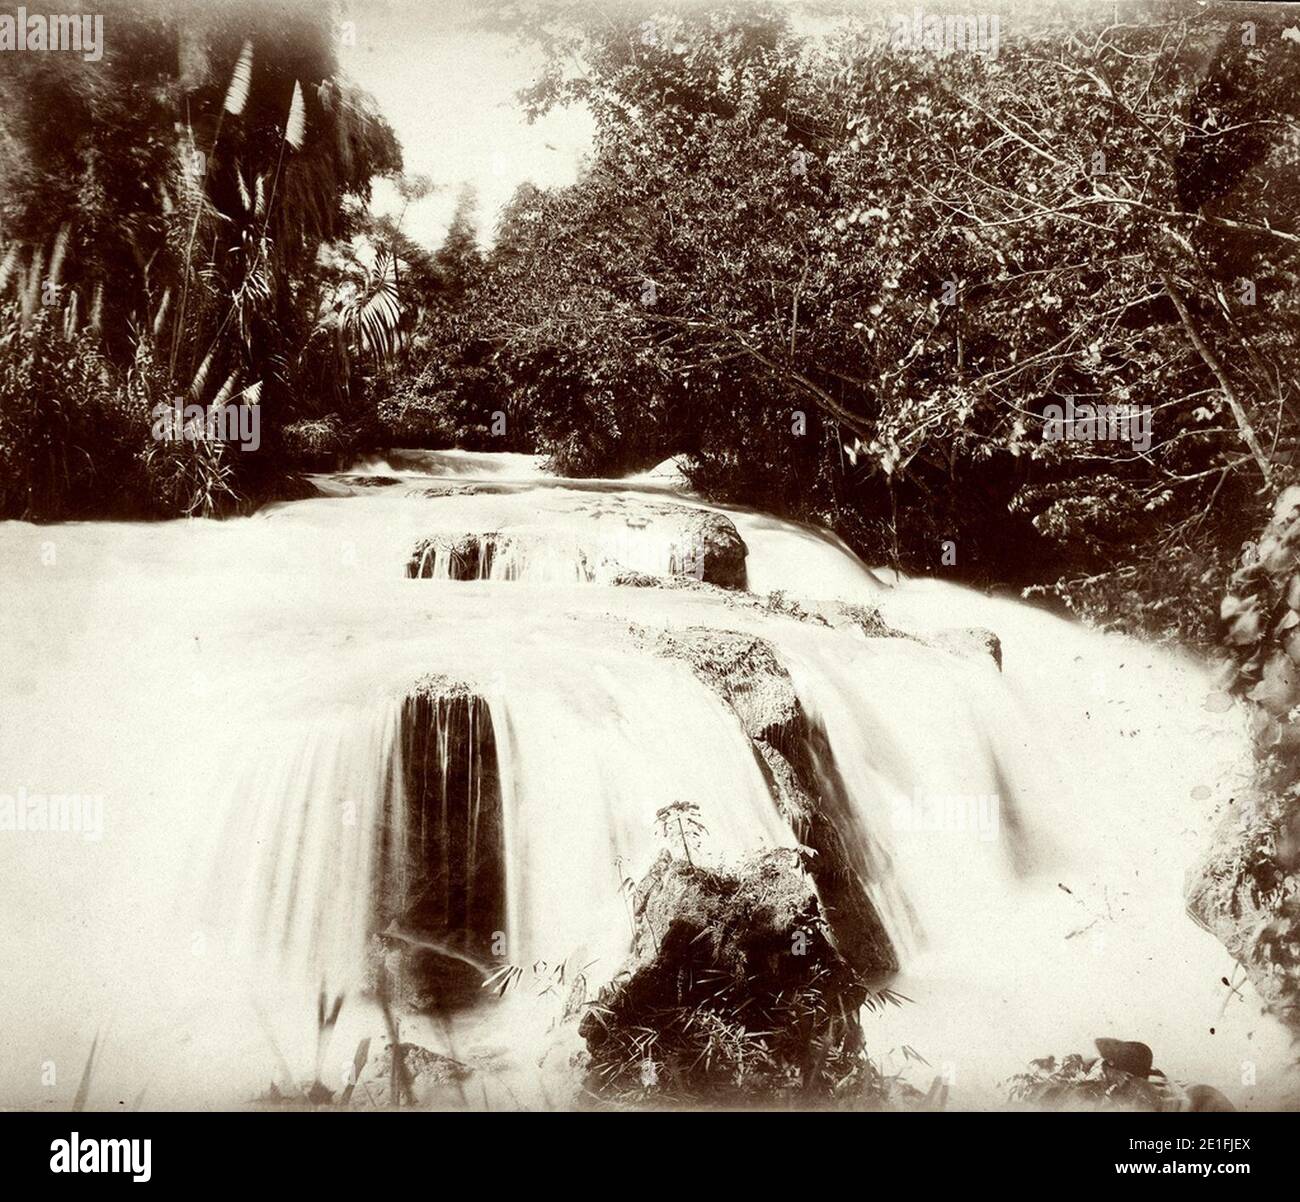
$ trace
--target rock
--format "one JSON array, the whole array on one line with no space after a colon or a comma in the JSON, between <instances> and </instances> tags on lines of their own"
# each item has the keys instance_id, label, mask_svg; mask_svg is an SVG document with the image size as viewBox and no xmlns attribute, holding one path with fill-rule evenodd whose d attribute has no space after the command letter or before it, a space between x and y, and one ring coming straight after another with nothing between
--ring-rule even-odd
<instances>
[{"instance_id":1,"label":"rock","mask_svg":"<svg viewBox=\"0 0 1300 1202\"><path fill-rule=\"evenodd\" d=\"M683 510L682 529L672 566L673 574L690 575L701 581L727 589L744 590L747 584L746 562L747 548L730 519L713 511L676 507Z\"/></svg>"},{"instance_id":2,"label":"rock","mask_svg":"<svg viewBox=\"0 0 1300 1202\"><path fill-rule=\"evenodd\" d=\"M869 638L901 638L920 642L914 636L889 626L876 608L866 605L829 600L795 598L780 590L760 596L744 591L730 590L702 582L688 576L659 576L644 572L621 571L610 582L621 587L685 590L711 598L730 608L756 613L778 615L806 624L830 629L853 630Z\"/></svg>"},{"instance_id":3,"label":"rock","mask_svg":"<svg viewBox=\"0 0 1300 1202\"><path fill-rule=\"evenodd\" d=\"M1211 1086L1201 1084L1192 1086L1187 1089L1187 1109L1192 1112L1234 1112L1236 1108L1220 1091Z\"/></svg>"},{"instance_id":4,"label":"rock","mask_svg":"<svg viewBox=\"0 0 1300 1202\"><path fill-rule=\"evenodd\" d=\"M885 856L858 823L822 728L811 720L797 697L791 677L768 642L751 634L697 627L642 634L657 654L686 661L700 678L730 705L752 742L758 764L777 804L799 842L815 852L810 868L837 947L854 969L868 978L898 971L899 960L867 888L888 869Z\"/></svg>"},{"instance_id":5,"label":"rock","mask_svg":"<svg viewBox=\"0 0 1300 1202\"><path fill-rule=\"evenodd\" d=\"M1094 1041L1097 1050L1109 1065L1134 1076L1145 1078L1151 1076L1153 1063L1153 1054L1149 1045L1136 1041L1124 1041L1102 1037Z\"/></svg>"},{"instance_id":6,"label":"rock","mask_svg":"<svg viewBox=\"0 0 1300 1202\"><path fill-rule=\"evenodd\" d=\"M931 633L930 640L934 645L961 658L978 659L991 658L998 670L1002 670L1002 649L999 637L991 631L983 628L955 628Z\"/></svg>"},{"instance_id":7,"label":"rock","mask_svg":"<svg viewBox=\"0 0 1300 1202\"><path fill-rule=\"evenodd\" d=\"M336 477L339 482L358 488L372 488L394 486L402 483L397 477L375 474L352 473L354 474L344 474Z\"/></svg>"},{"instance_id":8,"label":"rock","mask_svg":"<svg viewBox=\"0 0 1300 1202\"><path fill-rule=\"evenodd\" d=\"M250 514L264 507L279 503L317 498L327 495L312 480L298 473L290 472L267 481L264 488L245 498L235 507L237 513Z\"/></svg>"},{"instance_id":9,"label":"rock","mask_svg":"<svg viewBox=\"0 0 1300 1202\"><path fill-rule=\"evenodd\" d=\"M632 905L634 936L630 957L614 981L603 989L578 1026L590 1054L594 1082L599 1090L666 1091L679 1098L726 1089L816 1088L835 1078L842 1061L856 1056L862 1046L857 1014L867 991L828 938L817 896L796 852L779 848L754 857L732 872L714 871L662 853L635 891ZM656 1033L653 1042L644 1040L647 1029Z\"/></svg>"},{"instance_id":10,"label":"rock","mask_svg":"<svg viewBox=\"0 0 1300 1202\"><path fill-rule=\"evenodd\" d=\"M402 1104L428 1104L437 1100L439 1094L449 1090L453 1095L459 1095L462 1083L472 1075L472 1069L458 1060L416 1044L403 1042L398 1045L398 1075L405 1075L405 1082L397 1082L397 1088L403 1091ZM394 1080L393 1047L390 1042L371 1062L351 1100L360 1106L366 1103L387 1107L394 1104Z\"/></svg>"},{"instance_id":11,"label":"rock","mask_svg":"<svg viewBox=\"0 0 1300 1202\"><path fill-rule=\"evenodd\" d=\"M768 594L767 607L772 611L795 617L802 621L823 625L835 629L856 631L870 638L909 638L913 637L889 626L876 608L861 604L832 600L819 600L809 601L790 597L781 591Z\"/></svg>"},{"instance_id":12,"label":"rock","mask_svg":"<svg viewBox=\"0 0 1300 1202\"><path fill-rule=\"evenodd\" d=\"M592 510L590 531L578 530L571 544L557 544L527 526L480 533L442 532L421 540L413 549L405 569L408 577L428 578L437 575L456 580L481 579L490 576L493 561L507 555L522 563L535 553L569 555L577 579L645 587L655 576L651 573L626 569L628 531L640 531L653 522L663 525L666 575L730 590L744 590L747 548L725 515L674 504L641 503ZM465 486L453 485L444 487L457 491Z\"/></svg>"},{"instance_id":13,"label":"rock","mask_svg":"<svg viewBox=\"0 0 1300 1202\"><path fill-rule=\"evenodd\" d=\"M588 508L593 522L592 558L618 564L619 544L628 529L639 530L654 525L661 530L669 548L668 577L684 578L730 590L745 590L747 548L731 520L719 512L674 502L660 502L620 497L603 497ZM627 570L625 565L623 584L643 587L650 573ZM620 574L616 569L609 577L616 580Z\"/></svg>"},{"instance_id":14,"label":"rock","mask_svg":"<svg viewBox=\"0 0 1300 1202\"><path fill-rule=\"evenodd\" d=\"M766 731L794 720L801 711L791 678L769 643L760 637L739 632L696 626L655 632L647 637L651 648L657 655L686 661L696 674L730 705L751 737L761 737Z\"/></svg>"},{"instance_id":15,"label":"rock","mask_svg":"<svg viewBox=\"0 0 1300 1202\"><path fill-rule=\"evenodd\" d=\"M463 533L459 534L436 534L420 541L413 550L406 566L406 577L411 578L430 578L445 568L448 578L456 580L475 580L485 577L490 569L491 558L497 536L493 533L478 534Z\"/></svg>"}]
</instances>

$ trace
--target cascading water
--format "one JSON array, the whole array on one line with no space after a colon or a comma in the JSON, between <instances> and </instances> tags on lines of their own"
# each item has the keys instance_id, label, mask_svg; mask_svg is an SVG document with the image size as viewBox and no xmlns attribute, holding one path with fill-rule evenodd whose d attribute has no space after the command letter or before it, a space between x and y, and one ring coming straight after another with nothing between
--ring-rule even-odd
<instances>
[{"instance_id":1,"label":"cascading water","mask_svg":"<svg viewBox=\"0 0 1300 1202\"><path fill-rule=\"evenodd\" d=\"M143 1105L238 1103L277 1081L333 1080L360 1037L387 1034L375 995L426 1006L469 993L500 964L577 966L594 980L613 974L630 940L625 881L638 878L658 851L657 810L692 800L707 831L698 854L719 863L802 840L778 808L737 710L682 659L654 652L658 632L735 631L764 640L784 667L819 740L813 767L870 879L865 884L903 966L893 986L915 1003L866 1022L871 1052L888 1065L906 1043L951 1079L955 1104L996 1104L998 1082L1038 1055L1089 1050L1097 1034L1145 1039L1170 1071L1216 1083L1242 1104L1278 1096L1286 1040L1247 987L1228 993L1229 957L1181 912L1182 873L1209 834L1200 789L1228 781L1245 748L1238 715L1202 705L1209 687L1196 665L953 586L870 573L830 536L755 513L727 510L746 545L750 592L873 605L902 631L984 626L1001 637L1005 670L907 638L881 638L698 587L616 587L622 573L681 576L699 503L659 481L552 481L528 457L419 453L318 481L326 495L229 522L0 527L0 562L9 580L0 697L0 790L103 796L103 836L5 831L0 927L16 973L0 982L0 1007L30 1037L31 1058L6 1064L0 1094L20 1104L70 1098L97 1035L95 1106L144 1095ZM456 1038L535 1064L516 996L455 1021ZM315 1022L321 999L346 999L331 1048L322 1051ZM462 571L452 561L456 539L478 548ZM1257 1084L1234 1089L1244 1061L1258 1065Z\"/></svg>"}]
</instances>

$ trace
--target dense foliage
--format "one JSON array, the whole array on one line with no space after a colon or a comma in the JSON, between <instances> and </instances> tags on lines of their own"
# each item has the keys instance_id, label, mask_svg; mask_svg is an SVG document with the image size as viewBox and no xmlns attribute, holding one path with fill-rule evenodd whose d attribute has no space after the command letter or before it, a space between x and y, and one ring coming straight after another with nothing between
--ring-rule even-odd
<instances>
[{"instance_id":1,"label":"dense foliage","mask_svg":"<svg viewBox=\"0 0 1300 1202\"><path fill-rule=\"evenodd\" d=\"M111 8L102 60L88 63L76 54L15 55L0 80L0 288L11 297L3 339L2 454L10 470L0 492L0 512L48 519L73 513L213 511L239 493L265 492L285 466L280 431L296 418L357 402L346 377L350 346L327 319L332 276L319 263L321 247L349 239L357 229L373 175L401 168L396 139L365 97L338 75L332 10L300 0L270 8L248 0L210 0L182 7L118 0ZM243 454L218 441L183 440L168 448L150 436L153 406L180 400L201 406L259 406L260 447ZM178 476L171 468L177 456L195 461ZM78 483L89 472L101 485L88 491Z\"/></svg>"},{"instance_id":2,"label":"dense foliage","mask_svg":"<svg viewBox=\"0 0 1300 1202\"><path fill-rule=\"evenodd\" d=\"M571 188L523 191L504 217L474 305L478 332L497 348L490 365L514 415L564 470L610 473L683 452L700 488L830 523L870 557L992 580L1040 583L1094 615L1204 640L1213 636L1217 597L1239 547L1259 527L1275 493L1295 476L1297 360L1297 107L1300 103L1300 46L1277 25L1244 26L1159 5L1137 21L1027 25L1023 5L1005 20L997 55L898 45L889 22L842 21L834 31L799 37L784 6L594 9L575 22L574 7L528 6L532 31L550 50L550 68L524 98L536 112L581 102L597 119L590 164ZM1151 437L1074 441L1044 438L1049 405L1130 405Z\"/></svg>"}]
</instances>

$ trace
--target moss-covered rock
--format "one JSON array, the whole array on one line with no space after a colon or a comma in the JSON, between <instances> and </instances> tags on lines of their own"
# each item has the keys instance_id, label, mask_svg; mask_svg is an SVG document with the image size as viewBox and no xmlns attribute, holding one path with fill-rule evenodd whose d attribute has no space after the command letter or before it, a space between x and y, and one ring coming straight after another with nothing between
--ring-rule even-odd
<instances>
[{"instance_id":1,"label":"moss-covered rock","mask_svg":"<svg viewBox=\"0 0 1300 1202\"><path fill-rule=\"evenodd\" d=\"M752 743L757 761L776 803L800 843L815 852L810 867L836 945L855 970L869 978L898 971L899 959L869 893L868 883L885 869L884 855L858 822L834 760L823 728L809 717L796 694L791 676L768 641L750 634L699 627L642 634L657 654L682 660L733 709Z\"/></svg>"},{"instance_id":2,"label":"moss-covered rock","mask_svg":"<svg viewBox=\"0 0 1300 1202\"><path fill-rule=\"evenodd\" d=\"M760 854L729 873L701 867L663 852L635 891L632 906L635 933L632 950L622 972L602 990L581 1021L579 1032L588 1045L594 1087L608 1093L664 1094L679 1100L731 1091L770 1093L773 1089L827 1090L857 1064L862 1046L858 1014L867 991L829 937L818 898L797 851L782 849Z\"/></svg>"}]
</instances>

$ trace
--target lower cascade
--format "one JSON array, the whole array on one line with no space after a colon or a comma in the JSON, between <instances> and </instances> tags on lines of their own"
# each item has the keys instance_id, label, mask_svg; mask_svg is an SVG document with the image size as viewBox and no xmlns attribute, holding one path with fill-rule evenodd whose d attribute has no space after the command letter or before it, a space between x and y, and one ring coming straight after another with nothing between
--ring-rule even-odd
<instances>
[{"instance_id":1,"label":"lower cascade","mask_svg":"<svg viewBox=\"0 0 1300 1202\"><path fill-rule=\"evenodd\" d=\"M388 1040L386 1088L402 1090L392 1048L412 1048L410 1072L454 1089L570 1104L583 1046L641 1087L661 1070L653 1049L627 1050L639 1013L700 992L700 940L754 988L766 1016L802 996L838 1057L864 1047L883 1074L921 1065L915 1081L973 1106L1006 1100L1005 1082L1046 1050L1087 1047L1102 1029L1134 1030L1187 1077L1214 1081L1239 1106L1278 1096L1286 1035L1243 982L1222 998L1231 963L1217 940L1182 914L1183 877L1210 822L1204 789L1244 770L1245 735L1236 712L1204 705L1211 688L1197 664L951 585L870 571L826 534L749 511L717 509L655 481L556 481L524 458L438 452L317 478L318 496L219 524L66 528L56 580L19 570L43 534L11 524L0 539L16 610L50 614L46 628L15 648L3 679L0 750L35 793L91 781L103 799L103 839L26 844L4 877L3 937L33 971L0 984L4 1012L54 1045L97 1041L101 1080L117 1090L228 1102L313 1079L331 1094L356 1083L355 1049ZM84 737L64 698L43 692L33 665L53 653L81 681L96 731ZM780 969L773 943L802 930L809 959ZM1197 733L1196 754L1171 758L1172 732ZM18 1075L5 1097L40 1097ZM108 561L119 593L95 587ZM54 586L85 599L51 606ZM753 920L737 936L735 906Z\"/></svg>"}]
</instances>

